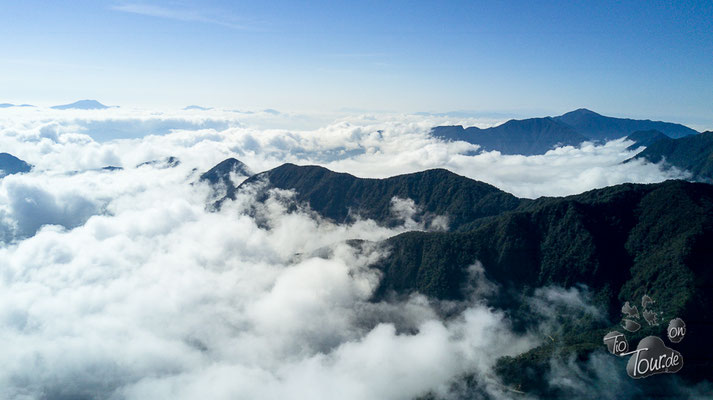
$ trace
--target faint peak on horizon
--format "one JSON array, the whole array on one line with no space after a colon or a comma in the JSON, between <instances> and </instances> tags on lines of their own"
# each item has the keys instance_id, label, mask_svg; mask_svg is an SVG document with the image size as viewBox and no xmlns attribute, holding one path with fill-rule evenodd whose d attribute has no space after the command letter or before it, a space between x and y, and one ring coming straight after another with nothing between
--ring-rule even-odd
<instances>
[{"instance_id":1,"label":"faint peak on horizon","mask_svg":"<svg viewBox=\"0 0 713 400\"><path fill-rule=\"evenodd\" d=\"M190 105L183 108L184 111L194 110L205 111L211 110L214 108L210 107L205 107L197 105Z\"/></svg>"},{"instance_id":2,"label":"faint peak on horizon","mask_svg":"<svg viewBox=\"0 0 713 400\"><path fill-rule=\"evenodd\" d=\"M89 110L93 110L113 108L117 108L120 106L107 106L103 104L96 100L88 99L84 99L72 103L60 105L53 106L49 108L60 110L74 109Z\"/></svg>"},{"instance_id":3,"label":"faint peak on horizon","mask_svg":"<svg viewBox=\"0 0 713 400\"><path fill-rule=\"evenodd\" d=\"M20 104L4 103L0 103L0 109L2 108L23 107L35 107L34 105L28 104Z\"/></svg>"}]
</instances>

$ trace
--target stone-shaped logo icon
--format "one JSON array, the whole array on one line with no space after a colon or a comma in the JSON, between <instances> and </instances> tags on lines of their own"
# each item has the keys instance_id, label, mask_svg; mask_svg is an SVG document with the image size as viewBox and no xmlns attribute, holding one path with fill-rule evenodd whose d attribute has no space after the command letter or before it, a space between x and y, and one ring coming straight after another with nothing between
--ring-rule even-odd
<instances>
[{"instance_id":1,"label":"stone-shaped logo icon","mask_svg":"<svg viewBox=\"0 0 713 400\"><path fill-rule=\"evenodd\" d=\"M612 331L605 335L603 339L604 342L607 346L609 352L613 354L618 356L628 351L628 343L626 339L625 335L617 331Z\"/></svg>"},{"instance_id":2,"label":"stone-shaped logo icon","mask_svg":"<svg viewBox=\"0 0 713 400\"><path fill-rule=\"evenodd\" d=\"M636 332L642 327L641 323L637 321L640 317L639 310L636 305L632 306L628 300L622 307L621 312L624 316L621 323L622 328L630 332ZM649 326L655 326L659 324L658 315L655 311L647 308L656 302L646 294L642 296L641 302L643 318Z\"/></svg>"},{"instance_id":3,"label":"stone-shaped logo icon","mask_svg":"<svg viewBox=\"0 0 713 400\"><path fill-rule=\"evenodd\" d=\"M635 332L639 330L641 326L638 322L632 320L627 318L624 318L621 324L624 329L630 332Z\"/></svg>"},{"instance_id":4,"label":"stone-shaped logo icon","mask_svg":"<svg viewBox=\"0 0 713 400\"><path fill-rule=\"evenodd\" d=\"M668 326L667 333L669 340L673 343L678 343L684 338L686 331L686 326L684 321L680 318L676 318L671 320Z\"/></svg>"},{"instance_id":5,"label":"stone-shaped logo icon","mask_svg":"<svg viewBox=\"0 0 713 400\"><path fill-rule=\"evenodd\" d=\"M644 310L642 314L647 323L651 326L655 326L659 324L657 316L655 312L653 311L648 310Z\"/></svg>"},{"instance_id":6,"label":"stone-shaped logo icon","mask_svg":"<svg viewBox=\"0 0 713 400\"><path fill-rule=\"evenodd\" d=\"M624 314L628 317L633 318L639 318L639 314L638 310L636 306L631 306L629 302L630 301L626 301L621 310L622 314Z\"/></svg>"},{"instance_id":7,"label":"stone-shaped logo icon","mask_svg":"<svg viewBox=\"0 0 713 400\"><path fill-rule=\"evenodd\" d=\"M635 379L644 378L655 374L666 373L674 373L679 371L683 365L683 359L681 353L668 347L664 344L663 340L655 336L647 336L638 343L636 350L621 355L631 355L626 367L628 376Z\"/></svg>"}]
</instances>

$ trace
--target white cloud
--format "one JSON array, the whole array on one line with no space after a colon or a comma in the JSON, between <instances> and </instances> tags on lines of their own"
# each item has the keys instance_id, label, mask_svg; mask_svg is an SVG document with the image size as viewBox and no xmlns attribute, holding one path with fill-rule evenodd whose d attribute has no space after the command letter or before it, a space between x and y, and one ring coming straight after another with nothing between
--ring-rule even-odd
<instances>
[{"instance_id":1,"label":"white cloud","mask_svg":"<svg viewBox=\"0 0 713 400\"><path fill-rule=\"evenodd\" d=\"M197 182L199 174L226 158L236 157L258 172L286 162L322 165L361 176L380 177L440 166L493 184L516 194L529 196L566 194L624 181L654 182L670 176L651 165L618 163L631 156L624 142L559 149L542 156L466 155L475 147L464 143L442 143L427 136L429 126L455 121L423 116L362 116L342 119L315 130L267 129L257 117L218 110L195 112L153 112L118 109L87 112L34 109L0 113L0 148L36 165L32 172L0 179L0 229L6 243L0 245L0 355L0 397L7 398L335 398L407 399L430 391L445 393L462 374L474 374L494 396L500 392L489 371L498 356L522 352L540 340L512 333L503 314L474 303L444 321L435 306L418 294L397 303L375 303L368 301L381 276L367 266L383 255L377 246L355 249L343 243L349 239L380 240L421 225L413 222L418 209L410 199L394 199L393 210L405 223L391 230L364 219L350 225L334 225L304 210L289 214L278 198L291 195L281 191L263 205L255 204L247 190L216 213L205 210L210 188ZM138 131L170 119L187 123L179 129L143 137L100 142L92 138L91 126L129 126ZM576 304L580 292L541 292L541 302ZM136 167L138 163L175 156L182 162L174 168ZM484 281L473 283L473 293L496 290ZM246 211L252 206L268 224L262 225ZM482 279L482 266L471 267L473 279ZM125 168L116 172L96 170L109 164ZM448 222L435 217L428 228L442 227ZM225 121L225 125L207 128L201 121Z\"/></svg>"},{"instance_id":2,"label":"white cloud","mask_svg":"<svg viewBox=\"0 0 713 400\"><path fill-rule=\"evenodd\" d=\"M0 321L5 363L0 369L0 384L9 396L75 396L143 398L147 396L189 398L208 393L214 398L301 398L329 398L338 391L346 398L403 398L432 389L445 388L458 373L491 366L497 355L520 351L531 345L530 340L511 335L501 315L480 307L468 309L454 322L442 322L424 301L414 298L399 306L412 310L410 325L418 327L418 333L397 333L392 321L378 319L380 305L367 302L378 281L378 274L366 266L381 256L376 249L362 253L342 243L349 238L380 240L400 231L380 228L367 220L340 227L301 213L287 213L281 204L273 200L264 205L272 219L270 231L259 227L239 207L246 199L227 204L220 213L206 212L201 200L201 187L192 188L184 182L146 186L138 194L132 186L115 189L116 180L100 190L124 192L109 203L110 214L91 217L85 224L73 229L43 229L32 237L1 249ZM328 258L316 258L309 254L327 246L333 250ZM372 307L371 319L367 324L362 318L364 309Z\"/></svg>"},{"instance_id":3,"label":"white cloud","mask_svg":"<svg viewBox=\"0 0 713 400\"><path fill-rule=\"evenodd\" d=\"M384 177L431 168L445 168L468 177L486 182L519 196L532 197L575 194L591 189L627 182L649 183L687 176L676 169L664 171L657 166L639 161L621 164L636 153L626 150L630 143L621 139L602 145L585 144L579 147L563 147L538 156L503 155L493 151L472 156L477 147L463 142L445 143L428 136L429 127L442 124L486 125L490 123L474 119L452 120L445 117L417 115L369 115L340 117L334 122L313 130L276 129L267 127L289 124L308 117L282 113L278 115L263 112L250 114L222 110L154 112L126 109L91 111L38 109L0 110L0 144L4 149L44 170L79 170L114 165L130 167L147 160L174 155L203 171L230 156L236 157L258 172L287 162L322 165L331 169L364 177ZM103 142L96 141L113 131L128 139ZM321 116L313 121L323 121L325 117Z\"/></svg>"},{"instance_id":4,"label":"white cloud","mask_svg":"<svg viewBox=\"0 0 713 400\"><path fill-rule=\"evenodd\" d=\"M212 13L204 9L194 9L171 7L160 6L152 4L136 3L126 3L117 5L111 7L113 10L146 16L189 22L198 22L218 25L230 28L243 30L248 29L247 26L238 23L230 18L223 12L217 12Z\"/></svg>"}]
</instances>

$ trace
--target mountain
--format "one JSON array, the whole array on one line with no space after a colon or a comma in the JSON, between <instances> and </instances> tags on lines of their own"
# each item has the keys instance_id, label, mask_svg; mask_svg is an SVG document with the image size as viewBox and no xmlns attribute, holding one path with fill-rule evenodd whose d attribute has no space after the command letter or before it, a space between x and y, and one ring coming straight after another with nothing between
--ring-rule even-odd
<instances>
[{"instance_id":1,"label":"mountain","mask_svg":"<svg viewBox=\"0 0 713 400\"><path fill-rule=\"evenodd\" d=\"M29 104L22 104L18 105L9 103L1 103L0 106L0 108L4 108L19 107L35 107Z\"/></svg>"},{"instance_id":2,"label":"mountain","mask_svg":"<svg viewBox=\"0 0 713 400\"><path fill-rule=\"evenodd\" d=\"M652 334L666 336L667 321L678 316L686 321L688 336L678 349L686 356L686 376L692 379L703 378L713 365L713 345L708 341L713 335L713 264L713 185L669 180L659 184L643 185L625 184L562 198L543 198L524 204L515 210L481 220L470 232L408 232L389 239L384 244L391 254L376 265L383 273L376 299L397 295L404 296L417 291L432 298L456 301L464 300L469 266L478 261L483 265L486 278L498 285L501 290L487 299L488 304L504 310L523 331L538 325L532 307L525 299L538 288L554 285L572 288L584 283L591 290L595 304L605 310L605 320L558 318L559 327L548 333L553 339L521 356L502 359L499 363L499 373L508 383L534 391L546 389L537 386L553 355L575 353L584 358L593 350L601 349L603 335L616 328L621 319L620 308L624 301L635 301L645 294L657 299L663 325L645 327L635 334L626 334L630 342Z\"/></svg>"},{"instance_id":3,"label":"mountain","mask_svg":"<svg viewBox=\"0 0 713 400\"><path fill-rule=\"evenodd\" d=\"M507 385L545 397L563 396L542 382L555 358L567 360L570 355L583 362L595 351L602 351L602 338L607 332L621 328L621 306L626 301L637 302L645 293L655 299L662 324L651 326L645 324L637 333L626 333L631 344L648 335L665 336L669 319L680 317L687 323L686 339L675 347L685 356L686 368L678 375L694 381L705 378L713 366L713 312L713 246L713 185L680 181L668 181L656 184L624 184L595 190L572 196L531 200L519 199L496 188L440 169L382 179L364 179L318 167L287 164L249 178L236 190L246 190L251 183L263 182L269 188L294 189L297 202L305 203L322 216L339 222L350 221L357 215L388 225L399 223L390 210L392 197L409 198L426 213L449 216L451 231L422 232L412 231L395 236L380 243L387 255L374 265L381 273L381 280L372 300L404 298L415 292L450 305L442 312L449 313L449 307L464 307L471 302L472 290L468 284L472 265L481 262L485 278L499 289L481 294L478 300L504 312L517 331L541 330L545 341L534 349L516 357L504 357L498 361L497 372ZM600 319L583 312L571 314L565 306L549 316L555 320L544 325L537 303L532 300L537 291L555 287L578 291L582 284L587 287L594 305L605 313Z\"/></svg>"},{"instance_id":4,"label":"mountain","mask_svg":"<svg viewBox=\"0 0 713 400\"><path fill-rule=\"evenodd\" d=\"M558 121L568 125L583 135L593 140L610 140L624 137L636 131L655 130L659 131L672 138L678 138L699 133L697 131L680 124L666 122L646 120L637 120L625 118L617 118L604 116L592 111L582 108L562 115L554 118Z\"/></svg>"},{"instance_id":5,"label":"mountain","mask_svg":"<svg viewBox=\"0 0 713 400\"><path fill-rule=\"evenodd\" d=\"M28 172L31 170L32 166L24 161L8 153L0 153L0 177L13 174L20 173Z\"/></svg>"},{"instance_id":6,"label":"mountain","mask_svg":"<svg viewBox=\"0 0 713 400\"><path fill-rule=\"evenodd\" d=\"M140 163L135 166L138 168L145 166L152 166L160 169L171 168L175 167L180 165L180 161L177 157L169 156L162 159L156 160L152 160Z\"/></svg>"},{"instance_id":7,"label":"mountain","mask_svg":"<svg viewBox=\"0 0 713 400\"><path fill-rule=\"evenodd\" d=\"M59 105L51 107L53 109L63 110L70 109L95 110L98 109L107 109L112 107L104 105L99 102L95 100L80 100L70 104Z\"/></svg>"},{"instance_id":8,"label":"mountain","mask_svg":"<svg viewBox=\"0 0 713 400\"><path fill-rule=\"evenodd\" d=\"M662 140L673 140L667 136L659 131L655 130L648 130L646 131L638 131L634 132L626 137L627 141L628 140L634 141L634 144L628 147L627 150L634 150L640 147L647 147L653 143Z\"/></svg>"},{"instance_id":9,"label":"mountain","mask_svg":"<svg viewBox=\"0 0 713 400\"><path fill-rule=\"evenodd\" d=\"M383 179L372 179L358 178L350 174L334 172L320 166L299 166L292 164L285 164L274 169L252 176L239 186L237 190L263 180L268 182L268 188L295 190L297 202L307 204L323 217L338 222L353 222L357 217L373 219L387 226L393 226L403 223L403 216L393 212L392 198L412 199L416 208L413 216L414 220L431 225L435 225L434 217L447 215L449 227L455 231L465 224L479 218L498 214L517 207L528 200L521 200L490 185L464 177L443 169L437 169ZM229 199L235 195L228 195Z\"/></svg>"},{"instance_id":10,"label":"mountain","mask_svg":"<svg viewBox=\"0 0 713 400\"><path fill-rule=\"evenodd\" d=\"M240 176L251 176L254 174L247 165L234 158L228 158L210 169L206 172L200 175L199 181L206 182L225 191L225 197L234 199L236 187L231 178L231 173Z\"/></svg>"},{"instance_id":11,"label":"mountain","mask_svg":"<svg viewBox=\"0 0 713 400\"><path fill-rule=\"evenodd\" d=\"M658 121L626 119L603 116L587 109L579 109L560 116L509 121L496 127L482 129L475 127L464 128L460 125L435 127L430 131L433 136L446 140L460 140L480 145L483 151L497 150L504 154L515 154L530 155L543 154L552 148L564 145L576 146L585 141L602 141L622 138L639 131L649 131L656 130L669 137L676 138L697 134L699 132L679 124Z\"/></svg>"},{"instance_id":12,"label":"mountain","mask_svg":"<svg viewBox=\"0 0 713 400\"><path fill-rule=\"evenodd\" d=\"M203 111L212 110L212 108L210 107L204 107L196 105L189 105L182 109L185 110L198 110Z\"/></svg>"},{"instance_id":13,"label":"mountain","mask_svg":"<svg viewBox=\"0 0 713 400\"><path fill-rule=\"evenodd\" d=\"M497 150L504 154L520 154L527 155L542 154L555 147L563 145L577 145L588 139L569 126L549 117L545 118L534 118L522 120L511 120L499 126L483 129L472 127L465 129L461 126L436 127L431 131L432 135L448 140L461 140L480 145L484 151Z\"/></svg>"},{"instance_id":14,"label":"mountain","mask_svg":"<svg viewBox=\"0 0 713 400\"><path fill-rule=\"evenodd\" d=\"M688 136L677 139L658 141L649 145L645 150L633 157L633 159L644 159L652 163L657 163L664 161L666 166L673 166L690 172L694 180L713 182L713 131L709 131L700 134Z\"/></svg>"}]
</instances>

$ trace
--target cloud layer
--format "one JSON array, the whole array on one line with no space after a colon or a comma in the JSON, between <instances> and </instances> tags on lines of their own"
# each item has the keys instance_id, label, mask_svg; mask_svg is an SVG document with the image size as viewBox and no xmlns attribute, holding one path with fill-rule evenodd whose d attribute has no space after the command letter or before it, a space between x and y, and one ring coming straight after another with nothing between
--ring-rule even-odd
<instances>
[{"instance_id":1,"label":"cloud layer","mask_svg":"<svg viewBox=\"0 0 713 400\"><path fill-rule=\"evenodd\" d=\"M326 399L408 399L431 393L447 398L456 395L454 383L466 375L476 377L483 394L508 397L490 371L498 356L519 354L543 340L540 334L514 334L505 315L478 302L478 292L497 290L482 280L482 266L473 266L473 299L444 320L436 303L417 294L395 303L369 302L381 276L368 266L384 255L378 246L351 247L344 242L352 238L375 242L407 230L425 228L413 222L414 204L408 199L392 198L392 212L404 225L389 230L369 220L337 226L305 210L289 214L281 200L291 194L277 191L267 203L257 205L248 190L216 212L206 211L211 189L198 181L199 174L227 157L236 157L258 172L286 162L320 165L366 177L381 177L439 167L485 181L522 197L569 194L621 182L656 182L679 174L641 163L619 164L632 155L624 141L555 150L541 156L468 155L476 148L466 143L443 143L427 136L430 126L445 123L480 123L427 116L363 116L343 118L314 130L271 129L263 118L276 118L273 112L259 116L222 111L156 113L124 110L68 111L24 110L0 113L0 148L36 166L30 173L0 179L0 356L0 397L23 399L101 398ZM532 303L543 311L562 304L597 315L580 289L539 291ZM168 168L159 164L136 165L170 156L178 157L180 165ZM101 130L133 133L122 139L104 141ZM445 218L431 224L431 229L441 229L448 223ZM113 172L100 169L110 165L124 168ZM251 217L256 206L261 222Z\"/></svg>"},{"instance_id":2,"label":"cloud layer","mask_svg":"<svg viewBox=\"0 0 713 400\"><path fill-rule=\"evenodd\" d=\"M4 365L0 370L4 397L13 398L303 398L409 398L435 390L447 391L449 383L461 373L488 370L498 356L518 353L532 346L531 339L510 334L504 315L475 304L450 321L442 321L426 300L417 296L401 304L370 304L369 298L380 276L367 266L382 255L375 249L357 250L344 244L345 239L381 240L400 231L380 228L368 220L338 227L303 213L288 214L279 200L267 201L262 212L270 217L269 229L261 228L238 206L252 201L241 197L218 213L208 213L201 203L202 188L190 189L187 183L182 191L176 184L173 198L158 199L153 192L168 193L168 187L152 188L141 194L118 195L108 206L109 214L96 215L74 230L48 225L33 236L0 250L3 275L0 298ZM314 256L326 247L332 250L327 257ZM392 321L393 307L399 308L399 320Z\"/></svg>"}]
</instances>

